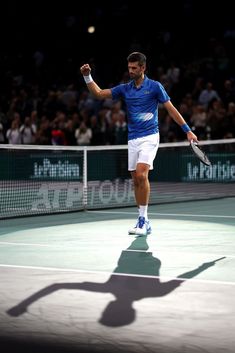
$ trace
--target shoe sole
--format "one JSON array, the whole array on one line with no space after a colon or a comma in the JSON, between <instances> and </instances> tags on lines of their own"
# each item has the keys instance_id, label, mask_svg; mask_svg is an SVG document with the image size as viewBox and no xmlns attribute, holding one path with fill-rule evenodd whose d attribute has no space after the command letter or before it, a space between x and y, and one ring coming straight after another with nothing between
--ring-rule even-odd
<instances>
[{"instance_id":1,"label":"shoe sole","mask_svg":"<svg viewBox=\"0 0 235 353\"><path fill-rule=\"evenodd\" d=\"M136 233L135 232L134 230L132 231L128 231L128 234L132 235Z\"/></svg>"},{"instance_id":2,"label":"shoe sole","mask_svg":"<svg viewBox=\"0 0 235 353\"><path fill-rule=\"evenodd\" d=\"M147 231L147 234L139 234L135 232L137 231L128 231L128 234L131 235L136 235L143 236L141 235L145 236L148 235L152 233L152 229L151 229Z\"/></svg>"}]
</instances>

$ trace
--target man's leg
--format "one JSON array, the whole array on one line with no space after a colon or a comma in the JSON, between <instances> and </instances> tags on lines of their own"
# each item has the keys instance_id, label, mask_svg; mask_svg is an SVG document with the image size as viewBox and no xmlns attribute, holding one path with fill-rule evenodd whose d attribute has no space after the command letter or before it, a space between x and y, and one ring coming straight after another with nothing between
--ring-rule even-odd
<instances>
[{"instance_id":1,"label":"man's leg","mask_svg":"<svg viewBox=\"0 0 235 353\"><path fill-rule=\"evenodd\" d=\"M142 163L138 163L135 171L132 171L131 174L133 180L134 186L134 190L136 202L138 207L141 205L148 205L150 192L150 184L148 178L149 169L149 165L147 164Z\"/></svg>"},{"instance_id":2,"label":"man's leg","mask_svg":"<svg viewBox=\"0 0 235 353\"><path fill-rule=\"evenodd\" d=\"M146 235L151 233L151 228L148 221L148 213L147 215L150 192L150 184L148 179L148 175L150 166L144 163L137 163L136 171L132 171L131 174L133 180L134 186L134 190L136 202L139 210L139 215L137 223L134 228L129 230L129 234Z\"/></svg>"},{"instance_id":3,"label":"man's leg","mask_svg":"<svg viewBox=\"0 0 235 353\"><path fill-rule=\"evenodd\" d=\"M145 226L147 225L147 234L151 233L151 228L148 221L148 217L147 212L150 195L149 171L153 169L153 162L157 152L159 143L159 134L154 134L152 135L137 139L128 141L128 169L131 173L134 185L134 191L135 195L136 203L139 209L139 215L137 223L135 227L129 230L129 234L137 234L136 231L139 227L139 223L142 227L143 223L143 217Z\"/></svg>"}]
</instances>

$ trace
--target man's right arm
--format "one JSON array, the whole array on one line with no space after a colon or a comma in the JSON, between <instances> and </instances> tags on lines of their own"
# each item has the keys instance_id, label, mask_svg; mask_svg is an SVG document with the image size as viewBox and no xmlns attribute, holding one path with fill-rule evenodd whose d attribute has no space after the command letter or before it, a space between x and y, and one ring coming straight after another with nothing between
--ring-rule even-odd
<instances>
[{"instance_id":1,"label":"man's right arm","mask_svg":"<svg viewBox=\"0 0 235 353\"><path fill-rule=\"evenodd\" d=\"M101 100L104 99L108 98L112 98L112 94L111 89L101 89L92 78L91 73L91 69L89 65L90 64L85 64L80 68L81 74L82 74L87 85L87 87L91 94L96 98Z\"/></svg>"}]
</instances>

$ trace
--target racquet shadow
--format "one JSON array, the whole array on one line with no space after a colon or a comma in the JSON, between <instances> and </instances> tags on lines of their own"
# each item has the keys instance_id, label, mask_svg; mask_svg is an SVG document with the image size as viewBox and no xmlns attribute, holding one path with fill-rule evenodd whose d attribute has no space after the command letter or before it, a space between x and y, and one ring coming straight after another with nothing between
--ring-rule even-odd
<instances>
[{"instance_id":1,"label":"racquet shadow","mask_svg":"<svg viewBox=\"0 0 235 353\"><path fill-rule=\"evenodd\" d=\"M80 290L103 293L112 293L116 299L108 303L101 315L99 322L105 326L116 327L130 324L136 319L136 312L133 306L133 303L145 298L149 298L162 297L172 292L188 279L192 278L214 265L218 261L224 258L223 257L210 262L204 263L198 267L190 271L181 274L174 279L165 282L161 282L159 277L161 262L158 258L153 256L151 252L147 252L148 248L147 237L137 237L126 250L123 250L119 258L117 266L108 280L104 283L89 282L73 283L55 283L46 287L30 296L18 304L7 311L8 315L17 317L27 312L27 307L41 298L51 294L61 289Z\"/></svg>"}]
</instances>

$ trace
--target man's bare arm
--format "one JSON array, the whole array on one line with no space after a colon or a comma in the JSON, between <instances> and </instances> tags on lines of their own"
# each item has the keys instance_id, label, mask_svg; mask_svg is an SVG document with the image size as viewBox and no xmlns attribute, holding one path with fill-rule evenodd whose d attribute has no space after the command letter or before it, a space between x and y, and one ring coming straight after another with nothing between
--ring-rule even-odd
<instances>
[{"instance_id":1,"label":"man's bare arm","mask_svg":"<svg viewBox=\"0 0 235 353\"><path fill-rule=\"evenodd\" d=\"M91 94L96 98L101 100L104 99L108 98L112 98L112 96L111 89L101 89L93 79L92 80L91 73L91 69L89 65L90 64L85 64L80 68L81 74L82 74L87 85L87 87Z\"/></svg>"},{"instance_id":2,"label":"man's bare arm","mask_svg":"<svg viewBox=\"0 0 235 353\"><path fill-rule=\"evenodd\" d=\"M168 102L164 103L164 106L167 110L169 114L178 125L183 129L187 136L187 138L189 141L193 140L197 142L198 142L197 136L193 133L182 116L179 112L171 102L172 101L166 101ZM185 129L186 127L186 131Z\"/></svg>"}]
</instances>

